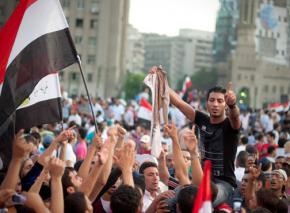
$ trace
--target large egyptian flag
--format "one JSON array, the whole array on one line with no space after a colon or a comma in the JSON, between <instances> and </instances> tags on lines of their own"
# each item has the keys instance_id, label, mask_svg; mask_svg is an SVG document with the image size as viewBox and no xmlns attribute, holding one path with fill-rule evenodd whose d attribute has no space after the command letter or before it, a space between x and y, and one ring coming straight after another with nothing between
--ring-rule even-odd
<instances>
[{"instance_id":1,"label":"large egyptian flag","mask_svg":"<svg viewBox=\"0 0 290 213\"><path fill-rule=\"evenodd\" d=\"M58 105L60 95L59 88L53 88L58 81L57 71L69 66L77 61L77 54L69 32L67 23L60 4L58 0L21 0L13 13L7 22L0 31L0 135L8 125L9 121L18 107L16 115L16 124L19 128L24 128L30 125L36 125L36 123L29 123L42 116L48 118L47 122L56 120L50 116L60 116L56 113L50 113L49 109ZM21 118L27 117L29 107L34 110L34 117L32 117L21 124L17 122L17 120L25 121ZM46 110L42 112L47 114L37 114L35 110L40 109L40 106L45 106Z\"/></svg>"},{"instance_id":2,"label":"large egyptian flag","mask_svg":"<svg viewBox=\"0 0 290 213\"><path fill-rule=\"evenodd\" d=\"M212 202L211 200L212 198L210 185L211 181L211 162L208 160L206 160L204 166L204 175L199 187L196 198L195 197L194 205L192 211L192 213L211 213L212 211Z\"/></svg>"}]
</instances>

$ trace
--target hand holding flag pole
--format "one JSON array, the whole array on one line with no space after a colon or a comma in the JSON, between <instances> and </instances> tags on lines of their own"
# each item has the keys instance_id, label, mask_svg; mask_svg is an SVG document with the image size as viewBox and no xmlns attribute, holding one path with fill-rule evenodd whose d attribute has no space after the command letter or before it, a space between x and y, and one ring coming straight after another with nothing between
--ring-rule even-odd
<instances>
[{"instance_id":1,"label":"hand holding flag pole","mask_svg":"<svg viewBox=\"0 0 290 213\"><path fill-rule=\"evenodd\" d=\"M90 95L88 91L87 85L86 83L82 69L80 56L78 55L77 54L78 64L82 78L85 88L87 94L90 107L92 115L95 128L95 132L96 134L98 133L98 129L95 116L93 109L91 100Z\"/></svg>"}]
</instances>

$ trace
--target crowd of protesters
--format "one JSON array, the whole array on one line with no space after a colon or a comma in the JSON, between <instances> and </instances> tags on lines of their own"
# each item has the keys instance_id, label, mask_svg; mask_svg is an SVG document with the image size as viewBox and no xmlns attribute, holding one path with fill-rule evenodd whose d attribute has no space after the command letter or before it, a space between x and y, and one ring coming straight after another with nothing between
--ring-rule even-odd
<instances>
[{"instance_id":1,"label":"crowd of protesters","mask_svg":"<svg viewBox=\"0 0 290 213\"><path fill-rule=\"evenodd\" d=\"M0 161L1 172L0 177L0 212L74 212L78 213L91 212L109 213L168 212L191 212L193 207L198 188L203 176L202 159L212 160L212 181L211 185L213 212L288 212L290 189L290 111L276 112L265 109L256 111L246 110L239 112L233 91L229 88L214 87L201 98L206 98L208 114L200 104L200 93L194 92L189 103L184 102L175 92L170 91L171 105L169 111L169 124L163 125L161 142L163 150L158 159L151 155L150 128L143 119L138 119L139 100L143 98L149 100L148 90L139 94L135 100L127 103L119 98L101 99L93 99L93 108L97 124L97 135L88 100L83 96L71 99L64 93L63 106L64 123L43 125L19 131L15 136L11 161L6 169Z\"/></svg>"}]
</instances>

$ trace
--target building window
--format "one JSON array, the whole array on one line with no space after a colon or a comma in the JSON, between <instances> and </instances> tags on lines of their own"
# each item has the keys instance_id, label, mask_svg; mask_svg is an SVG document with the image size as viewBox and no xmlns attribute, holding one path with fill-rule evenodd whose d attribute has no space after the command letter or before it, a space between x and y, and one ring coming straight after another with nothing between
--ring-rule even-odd
<instances>
[{"instance_id":1,"label":"building window","mask_svg":"<svg viewBox=\"0 0 290 213\"><path fill-rule=\"evenodd\" d=\"M284 87L282 85L280 88L280 94L284 94Z\"/></svg>"},{"instance_id":2,"label":"building window","mask_svg":"<svg viewBox=\"0 0 290 213\"><path fill-rule=\"evenodd\" d=\"M269 85L265 85L264 88L264 92L268 92L269 87L267 86Z\"/></svg>"},{"instance_id":3,"label":"building window","mask_svg":"<svg viewBox=\"0 0 290 213\"><path fill-rule=\"evenodd\" d=\"M75 42L76 44L80 44L82 41L82 36L75 36Z\"/></svg>"},{"instance_id":4,"label":"building window","mask_svg":"<svg viewBox=\"0 0 290 213\"><path fill-rule=\"evenodd\" d=\"M277 88L275 87L277 86L273 86L272 88L272 92L275 93L276 93Z\"/></svg>"},{"instance_id":5,"label":"building window","mask_svg":"<svg viewBox=\"0 0 290 213\"><path fill-rule=\"evenodd\" d=\"M63 7L68 7L66 8L70 7L70 0L63 0Z\"/></svg>"},{"instance_id":6,"label":"building window","mask_svg":"<svg viewBox=\"0 0 290 213\"><path fill-rule=\"evenodd\" d=\"M98 23L96 19L94 19L90 21L90 27L91 29L95 29L96 28Z\"/></svg>"},{"instance_id":7,"label":"building window","mask_svg":"<svg viewBox=\"0 0 290 213\"><path fill-rule=\"evenodd\" d=\"M80 9L84 9L84 0L77 0L77 8Z\"/></svg>"},{"instance_id":8,"label":"building window","mask_svg":"<svg viewBox=\"0 0 290 213\"><path fill-rule=\"evenodd\" d=\"M93 80L93 73L88 73L87 76L87 80L88 82L92 82Z\"/></svg>"},{"instance_id":9,"label":"building window","mask_svg":"<svg viewBox=\"0 0 290 213\"><path fill-rule=\"evenodd\" d=\"M255 76L253 75L251 75L251 81L254 81L255 80Z\"/></svg>"},{"instance_id":10,"label":"building window","mask_svg":"<svg viewBox=\"0 0 290 213\"><path fill-rule=\"evenodd\" d=\"M96 58L95 60L96 56L94 55L88 55L87 62L87 64L95 64Z\"/></svg>"},{"instance_id":11,"label":"building window","mask_svg":"<svg viewBox=\"0 0 290 213\"><path fill-rule=\"evenodd\" d=\"M71 80L74 81L78 80L78 74L76 73L71 73Z\"/></svg>"},{"instance_id":12,"label":"building window","mask_svg":"<svg viewBox=\"0 0 290 213\"><path fill-rule=\"evenodd\" d=\"M89 44L88 42L89 46L96 47L97 40L96 37L89 37Z\"/></svg>"},{"instance_id":13,"label":"building window","mask_svg":"<svg viewBox=\"0 0 290 213\"><path fill-rule=\"evenodd\" d=\"M280 34L281 33L277 32L277 38L280 38Z\"/></svg>"},{"instance_id":14,"label":"building window","mask_svg":"<svg viewBox=\"0 0 290 213\"><path fill-rule=\"evenodd\" d=\"M238 80L241 80L241 74L238 74L237 77Z\"/></svg>"},{"instance_id":15,"label":"building window","mask_svg":"<svg viewBox=\"0 0 290 213\"><path fill-rule=\"evenodd\" d=\"M285 51L283 49L281 52L282 56L286 55L285 54Z\"/></svg>"},{"instance_id":16,"label":"building window","mask_svg":"<svg viewBox=\"0 0 290 213\"><path fill-rule=\"evenodd\" d=\"M81 28L83 27L83 19L76 19L76 27Z\"/></svg>"}]
</instances>

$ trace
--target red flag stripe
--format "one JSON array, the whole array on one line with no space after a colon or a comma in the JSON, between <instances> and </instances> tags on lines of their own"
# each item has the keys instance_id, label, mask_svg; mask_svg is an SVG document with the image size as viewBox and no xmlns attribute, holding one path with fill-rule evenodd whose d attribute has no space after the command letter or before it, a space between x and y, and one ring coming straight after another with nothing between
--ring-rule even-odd
<instances>
[{"instance_id":1,"label":"red flag stripe","mask_svg":"<svg viewBox=\"0 0 290 213\"><path fill-rule=\"evenodd\" d=\"M26 10L34 3L38 0L22 0L18 5L11 17L1 29L0 32L0 45L1 49L0 54L0 84L3 84L6 68L15 39L24 15Z\"/></svg>"}]
</instances>

